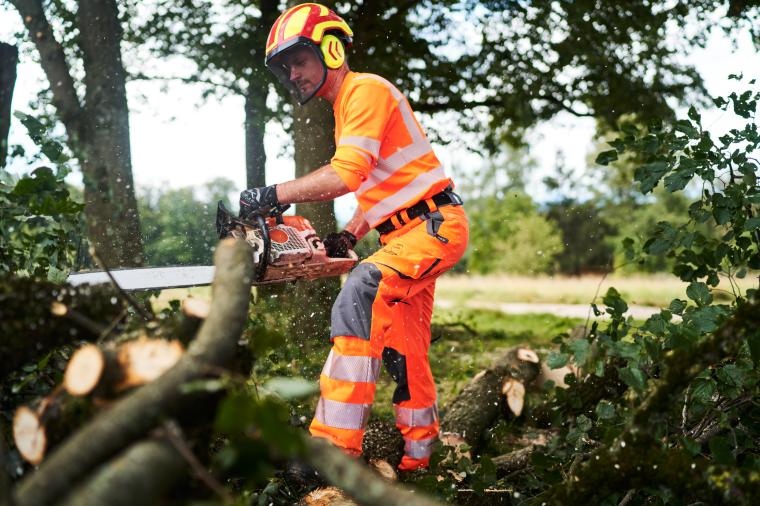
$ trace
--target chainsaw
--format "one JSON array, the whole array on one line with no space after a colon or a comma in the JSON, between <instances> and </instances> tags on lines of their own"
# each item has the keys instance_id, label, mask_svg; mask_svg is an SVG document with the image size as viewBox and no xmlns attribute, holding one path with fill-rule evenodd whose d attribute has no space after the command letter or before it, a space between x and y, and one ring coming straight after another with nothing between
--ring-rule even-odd
<instances>
[{"instance_id":1,"label":"chainsaw","mask_svg":"<svg viewBox=\"0 0 760 506\"><path fill-rule=\"evenodd\" d=\"M254 285L261 285L308 280L341 275L351 270L358 260L356 253L350 249L346 258L329 257L325 247L309 220L303 217L282 214L290 206L279 206L265 212L252 213L245 217L235 217L219 200L216 218L216 230L220 240L229 237L245 240L252 247L254 268ZM73 285L106 283L113 279L122 289L130 291L187 287L211 284L214 272L214 266L179 266L151 268L117 269L106 271L71 273L66 281Z\"/></svg>"}]
</instances>

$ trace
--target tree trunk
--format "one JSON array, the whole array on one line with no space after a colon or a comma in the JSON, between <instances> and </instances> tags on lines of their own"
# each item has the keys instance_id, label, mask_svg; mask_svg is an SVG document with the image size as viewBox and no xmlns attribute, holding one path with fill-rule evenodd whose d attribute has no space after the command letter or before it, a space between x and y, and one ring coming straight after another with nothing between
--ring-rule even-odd
<instances>
[{"instance_id":1,"label":"tree trunk","mask_svg":"<svg viewBox=\"0 0 760 506\"><path fill-rule=\"evenodd\" d=\"M164 438L141 441L133 445L105 465L99 467L94 475L68 495L63 504L67 506L86 506L100 504L114 506L149 505L154 504L170 490L172 486L187 470L187 463L171 443Z\"/></svg>"},{"instance_id":2,"label":"tree trunk","mask_svg":"<svg viewBox=\"0 0 760 506\"><path fill-rule=\"evenodd\" d=\"M86 86L84 112L86 120L86 139L83 164L85 188L85 207L89 236L101 257L110 267L133 266L141 265L143 260L143 248L132 172L129 129L129 112L126 95L126 81L120 48L122 33L116 2L112 0L83 0L79 2L78 21L85 74L84 81Z\"/></svg>"},{"instance_id":3,"label":"tree trunk","mask_svg":"<svg viewBox=\"0 0 760 506\"><path fill-rule=\"evenodd\" d=\"M246 187L252 188L266 185L265 171L267 158L264 143L264 138L267 115L266 99L267 89L266 83L261 78L257 81L251 79L248 84L245 97L245 133Z\"/></svg>"},{"instance_id":4,"label":"tree trunk","mask_svg":"<svg viewBox=\"0 0 760 506\"><path fill-rule=\"evenodd\" d=\"M31 39L39 52L41 65L49 82L57 114L66 129L69 147L80 159L83 170L85 189L85 211L89 239L108 267L140 265L144 257L132 174L129 135L129 123L125 84L125 72L121 61L120 44L122 33L115 0L84 0L79 2L78 19L80 32L79 41L85 72L85 106L81 105L62 46L56 39L40 0L10 0L21 16Z\"/></svg>"},{"instance_id":5,"label":"tree trunk","mask_svg":"<svg viewBox=\"0 0 760 506\"><path fill-rule=\"evenodd\" d=\"M11 45L0 42L0 167L4 167L6 164L8 145L8 139L11 117L11 109L12 99L16 78L16 69L18 61L18 51L16 47Z\"/></svg>"},{"instance_id":6,"label":"tree trunk","mask_svg":"<svg viewBox=\"0 0 760 506\"><path fill-rule=\"evenodd\" d=\"M295 105L293 130L295 150L296 177L301 177L327 164L335 152L334 129L334 119L331 105L326 101L315 98L304 106ZM329 334L331 306L340 288L340 280L336 278L326 278L318 280L297 283L291 299L293 331L294 335L314 339L326 338ZM296 213L309 219L320 237L324 237L327 233L335 232L337 227L333 201L296 205Z\"/></svg>"},{"instance_id":7,"label":"tree trunk","mask_svg":"<svg viewBox=\"0 0 760 506\"><path fill-rule=\"evenodd\" d=\"M252 252L246 242L227 240L220 242L215 255L216 272L212 289L213 298L210 313L200 330L198 336L177 364L154 382L136 390L93 419L65 441L38 469L23 480L16 489L17 505L46 505L54 502L94 468L142 437L162 419L197 405L201 393L184 393L181 386L207 376L209 372L223 367L233 360L247 315L250 297L250 281L253 277Z\"/></svg>"}]
</instances>

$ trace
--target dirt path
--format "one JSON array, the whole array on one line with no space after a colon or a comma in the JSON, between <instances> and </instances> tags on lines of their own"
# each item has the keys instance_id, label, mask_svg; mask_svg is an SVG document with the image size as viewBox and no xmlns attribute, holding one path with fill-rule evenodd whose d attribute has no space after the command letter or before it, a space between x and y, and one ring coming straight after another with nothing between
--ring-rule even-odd
<instances>
[{"instance_id":1,"label":"dirt path","mask_svg":"<svg viewBox=\"0 0 760 506\"><path fill-rule=\"evenodd\" d=\"M581 318L587 318L590 314L593 318L589 304L583 304L526 303L503 303L472 300L460 303L444 299L435 299L436 306L447 309L454 309L463 303L465 307L479 309L493 309L509 314L546 313L564 317ZM660 308L649 306L632 305L626 314L643 321L653 314L659 313ZM605 306L599 305L599 309L603 310ZM608 315L599 317L605 319Z\"/></svg>"}]
</instances>

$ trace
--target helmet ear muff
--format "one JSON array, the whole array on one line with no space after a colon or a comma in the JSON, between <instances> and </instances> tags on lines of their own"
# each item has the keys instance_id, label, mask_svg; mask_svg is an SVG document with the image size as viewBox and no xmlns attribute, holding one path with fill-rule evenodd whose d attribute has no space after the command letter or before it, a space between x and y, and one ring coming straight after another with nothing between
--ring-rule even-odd
<instances>
[{"instance_id":1,"label":"helmet ear muff","mask_svg":"<svg viewBox=\"0 0 760 506\"><path fill-rule=\"evenodd\" d=\"M345 61L345 50L343 42L337 36L330 34L326 34L323 38L320 44L320 48L323 55L326 66L330 69L337 69L341 67Z\"/></svg>"}]
</instances>

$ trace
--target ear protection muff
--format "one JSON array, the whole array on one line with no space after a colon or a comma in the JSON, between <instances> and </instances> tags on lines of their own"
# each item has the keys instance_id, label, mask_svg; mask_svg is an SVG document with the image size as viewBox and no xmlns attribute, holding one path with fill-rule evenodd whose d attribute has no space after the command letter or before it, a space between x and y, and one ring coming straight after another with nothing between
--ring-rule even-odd
<instances>
[{"instance_id":1,"label":"ear protection muff","mask_svg":"<svg viewBox=\"0 0 760 506\"><path fill-rule=\"evenodd\" d=\"M345 61L345 50L343 42L337 36L330 34L326 34L323 38L320 44L320 48L322 52L326 66L330 69L336 69L342 66Z\"/></svg>"}]
</instances>

